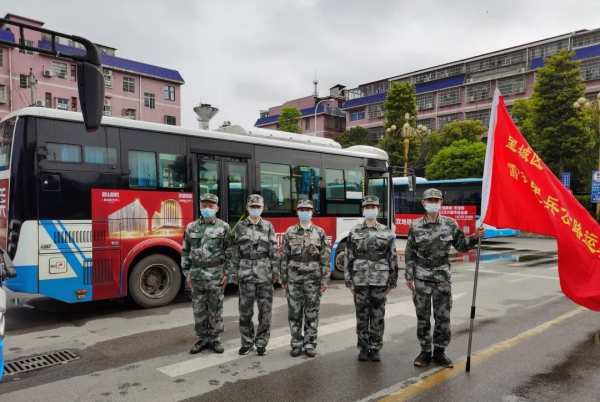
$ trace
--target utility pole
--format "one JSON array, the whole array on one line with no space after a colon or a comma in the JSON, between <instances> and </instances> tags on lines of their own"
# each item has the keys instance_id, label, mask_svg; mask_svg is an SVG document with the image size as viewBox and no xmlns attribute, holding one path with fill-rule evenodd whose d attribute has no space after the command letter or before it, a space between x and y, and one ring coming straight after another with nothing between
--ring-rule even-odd
<instances>
[{"instance_id":1,"label":"utility pole","mask_svg":"<svg viewBox=\"0 0 600 402\"><path fill-rule=\"evenodd\" d=\"M32 71L32 68L30 68L30 72L28 76L28 86L30 90L30 99L31 101L30 106L35 106L35 92L37 81L35 76Z\"/></svg>"}]
</instances>

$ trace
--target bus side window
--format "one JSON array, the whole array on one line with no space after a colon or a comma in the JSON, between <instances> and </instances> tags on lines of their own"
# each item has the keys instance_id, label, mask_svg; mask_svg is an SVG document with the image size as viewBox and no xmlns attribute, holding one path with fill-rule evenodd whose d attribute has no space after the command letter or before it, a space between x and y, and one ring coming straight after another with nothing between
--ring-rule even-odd
<instances>
[{"instance_id":1,"label":"bus side window","mask_svg":"<svg viewBox=\"0 0 600 402\"><path fill-rule=\"evenodd\" d=\"M291 197L291 169L290 165L266 163L260 163L260 178L261 194L263 197L266 211L285 211L292 212Z\"/></svg>"},{"instance_id":2,"label":"bus side window","mask_svg":"<svg viewBox=\"0 0 600 402\"><path fill-rule=\"evenodd\" d=\"M129 185L132 187L151 187L155 188L157 183L156 170L156 155L154 152L134 151L129 151L128 157L129 161Z\"/></svg>"}]
</instances>

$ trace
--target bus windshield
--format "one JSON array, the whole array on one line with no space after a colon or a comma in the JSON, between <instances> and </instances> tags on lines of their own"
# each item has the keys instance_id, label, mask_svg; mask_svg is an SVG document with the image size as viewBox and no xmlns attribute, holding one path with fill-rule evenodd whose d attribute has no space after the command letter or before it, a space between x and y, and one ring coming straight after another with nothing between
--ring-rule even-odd
<instances>
[{"instance_id":1,"label":"bus windshield","mask_svg":"<svg viewBox=\"0 0 600 402\"><path fill-rule=\"evenodd\" d=\"M9 169L11 148L14 130L16 120L15 116L0 123L0 171Z\"/></svg>"}]
</instances>

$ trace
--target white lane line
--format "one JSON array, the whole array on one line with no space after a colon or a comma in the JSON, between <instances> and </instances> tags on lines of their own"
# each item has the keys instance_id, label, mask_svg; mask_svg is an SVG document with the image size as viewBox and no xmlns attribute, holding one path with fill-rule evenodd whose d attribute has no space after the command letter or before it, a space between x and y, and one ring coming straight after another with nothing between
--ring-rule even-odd
<instances>
[{"instance_id":1,"label":"white lane line","mask_svg":"<svg viewBox=\"0 0 600 402\"><path fill-rule=\"evenodd\" d=\"M157 368L157 370L172 378L243 358L248 356L239 356L237 347L227 350L222 354L214 354L204 355L167 366ZM416 317L412 300L408 300L400 303L386 305L386 319L401 315ZM355 318L320 326L318 329L318 336L320 337L355 328L356 324ZM269 340L268 350L271 350L290 345L290 335L285 335L275 338ZM467 293L459 293L453 295L453 300L456 300Z\"/></svg>"},{"instance_id":2,"label":"white lane line","mask_svg":"<svg viewBox=\"0 0 600 402\"><path fill-rule=\"evenodd\" d=\"M526 280L533 279L529 277L520 277L522 278L518 278L513 280L508 281L508 283L514 283L521 282Z\"/></svg>"},{"instance_id":3,"label":"white lane line","mask_svg":"<svg viewBox=\"0 0 600 402\"><path fill-rule=\"evenodd\" d=\"M536 278L554 280L559 280L559 278L555 277L546 276L540 275L534 275L526 274L512 273L502 272L490 270L484 270L480 269L479 272L483 273L487 273L501 275L507 275L525 277L532 278ZM476 271L473 269L466 269L469 271Z\"/></svg>"}]
</instances>

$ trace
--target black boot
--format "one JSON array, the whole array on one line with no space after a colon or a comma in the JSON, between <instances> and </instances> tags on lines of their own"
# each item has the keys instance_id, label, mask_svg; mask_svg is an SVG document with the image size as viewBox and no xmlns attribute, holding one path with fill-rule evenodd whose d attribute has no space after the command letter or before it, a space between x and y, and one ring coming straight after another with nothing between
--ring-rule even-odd
<instances>
[{"instance_id":1,"label":"black boot","mask_svg":"<svg viewBox=\"0 0 600 402\"><path fill-rule=\"evenodd\" d=\"M209 348L210 345L204 340L200 340L196 342L196 343L191 349L189 353L191 354L195 354L199 353L204 350Z\"/></svg>"},{"instance_id":2,"label":"black boot","mask_svg":"<svg viewBox=\"0 0 600 402\"><path fill-rule=\"evenodd\" d=\"M422 351L419 356L415 359L414 364L416 366L422 367L427 365L431 362L432 358L431 351Z\"/></svg>"},{"instance_id":3,"label":"black boot","mask_svg":"<svg viewBox=\"0 0 600 402\"><path fill-rule=\"evenodd\" d=\"M454 368L453 363L445 354L445 349L436 347L435 346L433 356L433 360L441 366L443 367L450 368Z\"/></svg>"},{"instance_id":4,"label":"black boot","mask_svg":"<svg viewBox=\"0 0 600 402\"><path fill-rule=\"evenodd\" d=\"M365 361L369 360L369 351L367 350L361 349L358 356L358 360L361 361Z\"/></svg>"},{"instance_id":5,"label":"black boot","mask_svg":"<svg viewBox=\"0 0 600 402\"><path fill-rule=\"evenodd\" d=\"M371 350L370 353L370 360L374 362L380 362L381 360L380 351L378 350Z\"/></svg>"},{"instance_id":6,"label":"black boot","mask_svg":"<svg viewBox=\"0 0 600 402\"><path fill-rule=\"evenodd\" d=\"M216 353L220 354L224 353L224 348L220 342L221 341L214 341L211 345L211 349Z\"/></svg>"}]
</instances>

